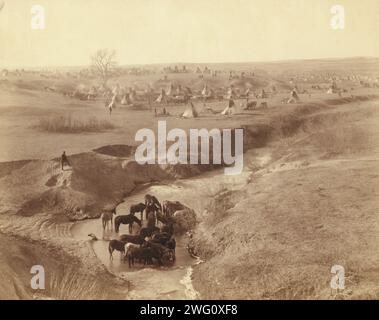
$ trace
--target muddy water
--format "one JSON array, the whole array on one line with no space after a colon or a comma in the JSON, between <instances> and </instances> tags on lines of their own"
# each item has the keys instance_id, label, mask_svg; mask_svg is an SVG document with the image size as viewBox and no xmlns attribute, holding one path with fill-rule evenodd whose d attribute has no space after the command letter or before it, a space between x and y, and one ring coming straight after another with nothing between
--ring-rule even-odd
<instances>
[{"instance_id":1,"label":"muddy water","mask_svg":"<svg viewBox=\"0 0 379 320\"><path fill-rule=\"evenodd\" d=\"M103 231L100 218L76 223L70 232L79 240L89 239L88 234L93 232L99 240L97 241L90 241L95 254L108 269L110 272L131 282L131 290L129 298L140 299L192 299L197 297L197 293L193 290L191 282L192 265L196 263L194 259L190 257L186 249L186 235L176 239L177 243L176 252L176 261L173 266L166 267L151 266L147 267L137 264L130 269L127 262L122 261L120 253L116 251L113 254L113 260L110 260L108 249L109 240L118 238L118 235L112 230ZM145 187L143 191L138 191L127 198L125 202L119 205L116 210L117 215L124 214L128 214L130 205L142 202L146 193L153 193L160 199L167 199L163 196L177 191L177 186L166 186ZM129 233L127 225L120 225L119 235ZM139 227L135 224L133 228L133 234L138 233ZM137 217L140 217L137 212Z\"/></svg>"}]
</instances>

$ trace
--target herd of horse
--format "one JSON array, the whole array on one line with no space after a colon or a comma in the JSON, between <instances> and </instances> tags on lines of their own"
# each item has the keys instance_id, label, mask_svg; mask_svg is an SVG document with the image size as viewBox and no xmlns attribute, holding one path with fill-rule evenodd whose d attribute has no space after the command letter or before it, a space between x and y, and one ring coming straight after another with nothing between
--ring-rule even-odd
<instances>
[{"instance_id":1,"label":"herd of horse","mask_svg":"<svg viewBox=\"0 0 379 320\"><path fill-rule=\"evenodd\" d=\"M178 202L165 201L161 204L155 196L146 194L143 202L130 206L130 210L129 214L123 215L116 215L116 208L103 212L101 218L103 230L109 229L114 227L115 232L119 233L121 223L129 226L129 234L120 235L118 239L114 239L109 242L108 249L111 261L113 258L113 251L120 251L121 257L124 261L128 260L129 267L133 266L136 260L144 265L153 264L155 261L159 266L169 264L175 262L175 255L176 241L174 235L174 221L173 214L177 209L181 210L183 206ZM137 234L133 234L133 224L136 223L139 227ZM146 221L146 226L143 226L144 217ZM135 215L140 212L140 219ZM156 225L160 224L160 228Z\"/></svg>"}]
</instances>

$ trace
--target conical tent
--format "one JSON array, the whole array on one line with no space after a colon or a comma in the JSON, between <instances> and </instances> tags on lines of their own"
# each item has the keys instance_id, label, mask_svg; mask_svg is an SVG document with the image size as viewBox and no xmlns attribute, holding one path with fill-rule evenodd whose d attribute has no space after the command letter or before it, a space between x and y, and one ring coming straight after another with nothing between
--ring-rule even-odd
<instances>
[{"instance_id":1,"label":"conical tent","mask_svg":"<svg viewBox=\"0 0 379 320\"><path fill-rule=\"evenodd\" d=\"M183 118L194 118L198 117L198 114L192 103L193 102L191 102L189 107L186 109L182 115Z\"/></svg>"},{"instance_id":2,"label":"conical tent","mask_svg":"<svg viewBox=\"0 0 379 320\"><path fill-rule=\"evenodd\" d=\"M332 94L336 92L332 89L334 88L329 88L326 93L328 94Z\"/></svg>"},{"instance_id":3,"label":"conical tent","mask_svg":"<svg viewBox=\"0 0 379 320\"><path fill-rule=\"evenodd\" d=\"M234 101L231 99L230 98L228 105L221 113L223 115L232 115L236 113L236 109Z\"/></svg>"},{"instance_id":4,"label":"conical tent","mask_svg":"<svg viewBox=\"0 0 379 320\"><path fill-rule=\"evenodd\" d=\"M183 118L194 118L194 116L191 108L187 108L182 115Z\"/></svg>"},{"instance_id":5,"label":"conical tent","mask_svg":"<svg viewBox=\"0 0 379 320\"><path fill-rule=\"evenodd\" d=\"M202 95L205 96L208 91L207 85L205 85L202 91Z\"/></svg>"},{"instance_id":6,"label":"conical tent","mask_svg":"<svg viewBox=\"0 0 379 320\"><path fill-rule=\"evenodd\" d=\"M163 88L160 94L156 100L157 103L160 103L165 102L166 98L166 94L164 90Z\"/></svg>"},{"instance_id":7,"label":"conical tent","mask_svg":"<svg viewBox=\"0 0 379 320\"><path fill-rule=\"evenodd\" d=\"M236 111L235 106L231 107L227 106L221 113L223 115L232 115L236 113Z\"/></svg>"},{"instance_id":8,"label":"conical tent","mask_svg":"<svg viewBox=\"0 0 379 320\"><path fill-rule=\"evenodd\" d=\"M227 94L227 99L231 99L235 97L235 92L233 88L231 86L229 89L228 87Z\"/></svg>"},{"instance_id":9,"label":"conical tent","mask_svg":"<svg viewBox=\"0 0 379 320\"><path fill-rule=\"evenodd\" d=\"M129 94L129 100L132 102L136 100L136 91L132 90Z\"/></svg>"},{"instance_id":10,"label":"conical tent","mask_svg":"<svg viewBox=\"0 0 379 320\"><path fill-rule=\"evenodd\" d=\"M169 85L169 87L166 94L167 96L171 96L173 92L174 87L172 83Z\"/></svg>"},{"instance_id":11,"label":"conical tent","mask_svg":"<svg viewBox=\"0 0 379 320\"><path fill-rule=\"evenodd\" d=\"M292 89L291 96L291 97L297 101L299 100L299 97L295 89L293 91Z\"/></svg>"},{"instance_id":12,"label":"conical tent","mask_svg":"<svg viewBox=\"0 0 379 320\"><path fill-rule=\"evenodd\" d=\"M208 98L212 96L212 90L210 89L209 88L206 84L203 89L201 94L202 94L203 97Z\"/></svg>"},{"instance_id":13,"label":"conical tent","mask_svg":"<svg viewBox=\"0 0 379 320\"><path fill-rule=\"evenodd\" d=\"M120 88L120 87L117 83L117 85L113 87L112 92L113 95L118 95Z\"/></svg>"},{"instance_id":14,"label":"conical tent","mask_svg":"<svg viewBox=\"0 0 379 320\"><path fill-rule=\"evenodd\" d=\"M129 99L128 101L127 95L124 95L121 101L121 104L124 105L130 104L129 103Z\"/></svg>"}]
</instances>

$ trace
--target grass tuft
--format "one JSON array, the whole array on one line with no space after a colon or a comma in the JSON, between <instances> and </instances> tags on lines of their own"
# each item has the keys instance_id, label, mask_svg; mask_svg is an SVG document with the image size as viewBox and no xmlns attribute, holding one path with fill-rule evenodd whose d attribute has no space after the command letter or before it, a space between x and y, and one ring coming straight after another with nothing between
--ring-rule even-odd
<instances>
[{"instance_id":1,"label":"grass tuft","mask_svg":"<svg viewBox=\"0 0 379 320\"><path fill-rule=\"evenodd\" d=\"M91 117L85 120L79 119L74 119L70 116L56 116L52 117L48 117L40 119L37 127L41 130L49 132L66 133L71 133L94 132L101 132L106 130L110 130L116 128L113 124L106 120L99 120L95 117Z\"/></svg>"}]
</instances>

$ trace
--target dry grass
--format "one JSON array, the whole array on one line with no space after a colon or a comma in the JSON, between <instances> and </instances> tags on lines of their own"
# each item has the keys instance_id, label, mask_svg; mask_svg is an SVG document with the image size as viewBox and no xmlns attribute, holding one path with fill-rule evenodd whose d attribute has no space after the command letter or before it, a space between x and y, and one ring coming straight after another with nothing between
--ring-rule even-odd
<instances>
[{"instance_id":1,"label":"dry grass","mask_svg":"<svg viewBox=\"0 0 379 320\"><path fill-rule=\"evenodd\" d=\"M363 152L367 147L370 139L368 133L359 127L349 126L343 126L330 130L326 130L313 135L313 143L321 150L329 154L335 154L333 155L348 153L356 153Z\"/></svg>"},{"instance_id":2,"label":"dry grass","mask_svg":"<svg viewBox=\"0 0 379 320\"><path fill-rule=\"evenodd\" d=\"M212 200L206 208L208 214L205 222L211 225L223 220L228 214L228 210L232 208L235 205L232 201L233 191L224 188L214 195Z\"/></svg>"},{"instance_id":3,"label":"dry grass","mask_svg":"<svg viewBox=\"0 0 379 320\"><path fill-rule=\"evenodd\" d=\"M91 117L85 120L78 119L74 119L70 116L57 116L44 118L40 119L37 127L41 130L49 132L68 133L96 132L99 132L107 130L113 129L116 127L113 124L106 120L99 120L95 117Z\"/></svg>"},{"instance_id":4,"label":"dry grass","mask_svg":"<svg viewBox=\"0 0 379 320\"><path fill-rule=\"evenodd\" d=\"M49 287L50 294L52 298L62 300L74 300L97 299L104 299L105 297L94 278L88 275L77 273L74 268L70 268L65 270L61 273L53 273L50 278Z\"/></svg>"},{"instance_id":5,"label":"dry grass","mask_svg":"<svg viewBox=\"0 0 379 320\"><path fill-rule=\"evenodd\" d=\"M313 166L294 167L287 170L269 171L253 176L254 181L233 194L213 192L209 195L215 200L207 207L209 217L200 224L195 236L195 248L199 256L207 261L194 269L194 285L204 299L312 299L377 299L377 282L378 276L376 246L377 222L377 203L371 190L377 190L378 161L361 161L367 159L376 160L377 146L377 114L367 115L366 105L346 107L342 110L332 110L313 115L299 116L293 123L290 117L280 119L274 124L276 139L270 143L271 159L279 159L278 164L304 159ZM336 264L344 266L346 273L346 289L338 294L330 289L331 267ZM348 160L339 162L340 156ZM228 190L234 189L229 183ZM327 161L323 161L325 154Z\"/></svg>"}]
</instances>

